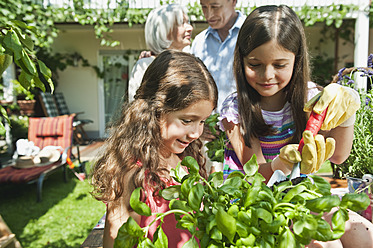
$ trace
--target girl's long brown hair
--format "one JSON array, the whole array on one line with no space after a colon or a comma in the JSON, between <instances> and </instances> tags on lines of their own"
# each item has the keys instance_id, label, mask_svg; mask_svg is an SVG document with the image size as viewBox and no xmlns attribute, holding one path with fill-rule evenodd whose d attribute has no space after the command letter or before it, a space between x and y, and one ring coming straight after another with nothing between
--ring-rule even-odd
<instances>
[{"instance_id":1,"label":"girl's long brown hair","mask_svg":"<svg viewBox=\"0 0 373 248\"><path fill-rule=\"evenodd\" d=\"M132 190L145 184L152 185L155 192L165 186L163 178L169 179L169 173L162 162L160 156L160 147L162 143L160 127L160 116L172 112L184 109L200 100L207 100L212 102L215 108L217 103L217 90L214 80L204 65L199 59L188 53L167 50L158 55L145 72L141 86L137 91L133 102L123 107L121 115L112 128L112 133L105 143L106 148L95 164L92 176L92 181L94 188L93 194L98 200L107 201L116 201L122 196L125 190ZM201 172L206 176L204 157L201 152L202 143L198 138L188 146L183 153L179 154L181 158L187 155L193 156L199 164ZM131 180L127 182L123 179L129 171L134 172Z\"/></svg>"},{"instance_id":2,"label":"girl's long brown hair","mask_svg":"<svg viewBox=\"0 0 373 248\"><path fill-rule=\"evenodd\" d=\"M285 88L286 96L286 100L291 103L291 108L292 114L295 124L295 133L292 142L299 142L307 120L307 115L303 112L303 107L306 101L307 83L310 79L309 74L309 62L306 41L303 27L301 21L292 9L284 5L276 6L261 6L254 10L246 19L240 30L234 54L234 73L236 78L238 97L238 109L241 120L241 130L246 146L251 147L250 138L273 134L272 126L266 124L262 116L260 104L261 97L258 92L249 85L246 79L244 71L244 58L252 51L256 48L274 39L280 45L295 55L293 74L289 83Z\"/></svg>"}]
</instances>

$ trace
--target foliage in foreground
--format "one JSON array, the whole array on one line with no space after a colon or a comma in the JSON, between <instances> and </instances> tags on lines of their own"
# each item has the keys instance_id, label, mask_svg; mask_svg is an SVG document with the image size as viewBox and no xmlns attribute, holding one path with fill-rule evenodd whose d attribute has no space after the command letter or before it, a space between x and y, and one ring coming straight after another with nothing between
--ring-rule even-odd
<instances>
[{"instance_id":1,"label":"foliage in foreground","mask_svg":"<svg viewBox=\"0 0 373 248\"><path fill-rule=\"evenodd\" d=\"M214 172L207 180L199 175L199 166L193 158L187 156L175 170L175 179L180 185L171 186L161 191L162 197L169 201L170 210L165 213L154 213L157 219L163 219L166 215L173 214L178 222L178 228L187 229L193 237L182 247L300 247L310 243L312 239L323 241L339 239L345 231L345 223L348 219L347 209L355 210L366 209L370 202L367 194L345 194L341 200L338 195L331 195L330 190L331 186L327 181L317 176L311 176L302 180L296 185L291 181L284 181L270 188L263 183L264 179L259 172L255 154L250 161L244 165L245 175L240 172L234 172L224 181L222 172ZM149 226L142 228L130 217L119 230L114 247L143 247L168 247L168 240L160 225L157 229L153 242L147 237ZM141 188L137 188L131 195L130 205L138 214L148 216L152 214L150 208L140 200ZM335 206L337 210L333 214L331 227L322 217L324 212L329 212ZM186 166L190 174L186 174L180 166ZM199 238L199 245L195 238Z\"/></svg>"}]
</instances>

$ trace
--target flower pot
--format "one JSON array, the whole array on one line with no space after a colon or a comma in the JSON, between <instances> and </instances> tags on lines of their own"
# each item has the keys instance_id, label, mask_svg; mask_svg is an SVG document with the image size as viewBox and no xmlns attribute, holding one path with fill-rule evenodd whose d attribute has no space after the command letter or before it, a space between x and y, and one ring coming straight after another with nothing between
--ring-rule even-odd
<instances>
[{"instance_id":1,"label":"flower pot","mask_svg":"<svg viewBox=\"0 0 373 248\"><path fill-rule=\"evenodd\" d=\"M35 113L35 109L36 100L17 100L17 104L19 105L20 109L20 114L23 115L31 116Z\"/></svg>"},{"instance_id":2,"label":"flower pot","mask_svg":"<svg viewBox=\"0 0 373 248\"><path fill-rule=\"evenodd\" d=\"M350 193L358 192L360 193L364 193L368 195L371 201L371 203L366 210L358 211L358 213L367 219L372 222L372 207L373 195L369 192L372 192L373 187L372 189L373 176L369 174L365 174L362 179L358 178L351 177L347 177L348 185L348 189ZM371 190L368 189L371 188Z\"/></svg>"}]
</instances>

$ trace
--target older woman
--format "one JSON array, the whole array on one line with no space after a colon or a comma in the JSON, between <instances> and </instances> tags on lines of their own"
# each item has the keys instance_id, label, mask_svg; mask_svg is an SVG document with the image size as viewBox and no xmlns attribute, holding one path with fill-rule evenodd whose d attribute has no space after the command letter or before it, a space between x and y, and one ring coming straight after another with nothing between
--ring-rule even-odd
<instances>
[{"instance_id":1,"label":"older woman","mask_svg":"<svg viewBox=\"0 0 373 248\"><path fill-rule=\"evenodd\" d=\"M191 44L191 34L194 28L189 24L189 19L184 8L178 4L167 4L154 9L148 15L145 26L145 41L152 54L152 56L139 59L133 68L129 82L128 93L128 100L132 101L137 90L140 85L143 76L147 68L157 55L158 54L167 49L183 50Z\"/></svg>"}]
</instances>

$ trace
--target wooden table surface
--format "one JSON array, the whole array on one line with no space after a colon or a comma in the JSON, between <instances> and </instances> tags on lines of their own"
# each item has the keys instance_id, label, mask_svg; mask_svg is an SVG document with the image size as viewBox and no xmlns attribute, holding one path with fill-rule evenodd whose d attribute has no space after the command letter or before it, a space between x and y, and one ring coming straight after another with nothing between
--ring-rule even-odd
<instances>
[{"instance_id":1,"label":"wooden table surface","mask_svg":"<svg viewBox=\"0 0 373 248\"><path fill-rule=\"evenodd\" d=\"M103 236L104 230L103 228L101 229L93 229L89 235L80 247L81 248L102 248L103 246Z\"/></svg>"}]
</instances>

